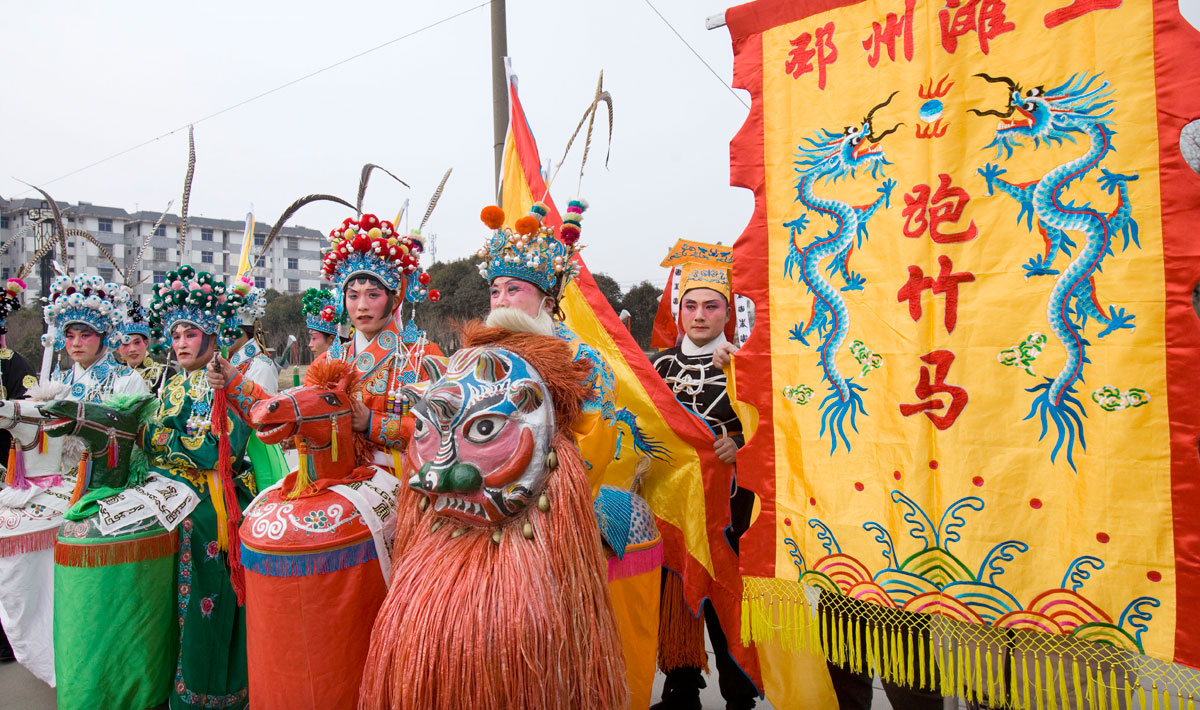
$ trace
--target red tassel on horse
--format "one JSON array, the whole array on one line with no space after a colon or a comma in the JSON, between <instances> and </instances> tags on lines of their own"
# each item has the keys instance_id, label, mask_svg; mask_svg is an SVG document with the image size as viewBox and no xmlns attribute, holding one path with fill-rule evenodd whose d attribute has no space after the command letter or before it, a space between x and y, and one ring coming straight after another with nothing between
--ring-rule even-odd
<instances>
[{"instance_id":1,"label":"red tassel on horse","mask_svg":"<svg viewBox=\"0 0 1200 710\"><path fill-rule=\"evenodd\" d=\"M116 469L118 462L118 445L116 439L115 433L111 428L108 433L107 454L106 462L109 469Z\"/></svg>"},{"instance_id":2,"label":"red tassel on horse","mask_svg":"<svg viewBox=\"0 0 1200 710\"><path fill-rule=\"evenodd\" d=\"M241 563L239 527L242 519L241 510L236 497L236 492L232 474L231 445L228 428L227 394L222 390L215 390L213 394L212 417L212 427L218 437L218 453L217 474L220 481L226 514L223 521L219 520L218 524L226 527L229 546L227 557L231 571L231 582L239 605L244 605L245 595L244 571Z\"/></svg>"}]
</instances>

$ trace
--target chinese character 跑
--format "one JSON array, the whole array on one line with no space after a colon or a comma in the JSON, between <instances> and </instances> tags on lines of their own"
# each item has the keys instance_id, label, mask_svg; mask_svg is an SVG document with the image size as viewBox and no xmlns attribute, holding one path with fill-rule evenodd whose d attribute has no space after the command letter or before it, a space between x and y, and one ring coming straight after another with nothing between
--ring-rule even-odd
<instances>
[{"instance_id":1,"label":"chinese character \u8dd1","mask_svg":"<svg viewBox=\"0 0 1200 710\"><path fill-rule=\"evenodd\" d=\"M816 59L818 75L818 87L824 91L826 84L826 67L837 59L838 53L833 41L835 26L833 22L829 22L815 30L815 43L813 34L806 32L789 41L792 46L785 64L785 72L796 78L813 71L813 59Z\"/></svg>"},{"instance_id":2,"label":"chinese character \u8dd1","mask_svg":"<svg viewBox=\"0 0 1200 710\"><path fill-rule=\"evenodd\" d=\"M975 276L970 272L953 272L953 265L949 256L939 255L938 260L940 269L936 280L925 275L921 267L914 265L908 267L909 276L907 282L897 291L897 302L908 301L909 313L912 320L919 321L923 314L921 300L923 292L929 288L935 296L945 293L944 314L944 325L947 333L952 333L956 326L959 284L975 281Z\"/></svg>"},{"instance_id":3,"label":"chinese character \u8dd1","mask_svg":"<svg viewBox=\"0 0 1200 710\"><path fill-rule=\"evenodd\" d=\"M977 235L977 227L972 220L964 231L945 233L941 231L941 224L957 224L971 198L964 188L951 186L951 179L948 174L940 173L938 190L931 192L929 185L921 184L914 186L912 193L904 195L905 206L901 213L906 219L903 232L906 237L917 238L921 236L927 231L934 242L940 244L959 243L973 240Z\"/></svg>"},{"instance_id":4,"label":"chinese character \u8dd1","mask_svg":"<svg viewBox=\"0 0 1200 710\"><path fill-rule=\"evenodd\" d=\"M913 14L916 0L905 0L905 13L901 16L888 12L883 23L876 21L872 22L872 35L862 41L863 48L870 53L868 57L868 64L873 68L877 66L881 53L881 48L886 48L889 60L896 61L896 41L899 36L903 38L903 54L906 61L913 61Z\"/></svg>"},{"instance_id":5,"label":"chinese character \u8dd1","mask_svg":"<svg viewBox=\"0 0 1200 710\"><path fill-rule=\"evenodd\" d=\"M1016 25L1008 21L1004 14L1006 7L1004 0L946 0L946 5L939 13L942 46L948 53L955 54L959 38L971 32L976 32L981 51L985 54L989 54L989 42L1001 34L1014 30Z\"/></svg>"},{"instance_id":6,"label":"chinese character \u8dd1","mask_svg":"<svg viewBox=\"0 0 1200 710\"><path fill-rule=\"evenodd\" d=\"M919 373L918 382L915 388L915 394L924 401L917 403L899 405L901 414L907 417L922 411L938 430L944 430L952 426L968 402L968 393L964 388L946 383L945 378L955 358L954 353L948 350L936 350L921 357L921 361L934 367L931 383L930 368L922 366ZM950 397L949 405L933 396L937 394L944 394ZM944 410L943 414L934 414L933 410Z\"/></svg>"},{"instance_id":7,"label":"chinese character \u8dd1","mask_svg":"<svg viewBox=\"0 0 1200 710\"><path fill-rule=\"evenodd\" d=\"M1098 10L1119 8L1124 0L1073 0L1070 5L1050 11L1044 17L1044 23L1047 28L1053 28L1084 15Z\"/></svg>"}]
</instances>

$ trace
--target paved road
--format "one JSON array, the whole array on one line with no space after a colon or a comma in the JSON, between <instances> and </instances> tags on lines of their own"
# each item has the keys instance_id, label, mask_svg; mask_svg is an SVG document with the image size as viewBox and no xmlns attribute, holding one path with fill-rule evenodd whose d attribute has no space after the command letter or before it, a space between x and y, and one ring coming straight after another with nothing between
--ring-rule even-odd
<instances>
[{"instance_id":1,"label":"paved road","mask_svg":"<svg viewBox=\"0 0 1200 710\"><path fill-rule=\"evenodd\" d=\"M7 710L55 710L56 704L55 692L23 668L16 664L0 665L0 708ZM702 698L705 710L722 710L724 704L716 687L715 678L710 678L709 687L702 692ZM877 688L873 710L887 710L891 708L881 690ZM660 675L656 682L655 693L656 702L664 678ZM772 710L773 706L765 701L758 704L760 710ZM956 708L955 704L948 702L947 708Z\"/></svg>"}]
</instances>

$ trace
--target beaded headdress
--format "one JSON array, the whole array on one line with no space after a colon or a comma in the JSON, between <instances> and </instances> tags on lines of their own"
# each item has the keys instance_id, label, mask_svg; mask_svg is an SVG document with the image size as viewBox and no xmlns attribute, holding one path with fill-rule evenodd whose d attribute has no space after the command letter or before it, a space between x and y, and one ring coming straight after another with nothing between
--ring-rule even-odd
<instances>
[{"instance_id":1,"label":"beaded headdress","mask_svg":"<svg viewBox=\"0 0 1200 710\"><path fill-rule=\"evenodd\" d=\"M6 326L6 320L9 314L21 308L21 294L26 290L26 285L24 281L18 278L13 278L8 280L4 290L0 294L0 335L4 335L7 331Z\"/></svg>"},{"instance_id":2,"label":"beaded headdress","mask_svg":"<svg viewBox=\"0 0 1200 710\"><path fill-rule=\"evenodd\" d=\"M238 313L242 303L242 297L208 272L197 272L191 265L183 265L179 269L168 272L163 283L157 285L153 293L150 309L150 324L154 337L163 338L177 323L187 323L195 326L205 333L217 335L221 345L227 346L235 342L240 334Z\"/></svg>"},{"instance_id":3,"label":"beaded headdress","mask_svg":"<svg viewBox=\"0 0 1200 710\"><path fill-rule=\"evenodd\" d=\"M55 335L53 345L56 350L65 347L64 333L70 325L82 324L106 337L106 344L110 347L116 347L121 339L120 329L130 297L129 292L124 286L107 281L98 275L78 274L73 276L59 275L51 282L50 293L43 311L44 318L47 324L53 327ZM51 343L43 341L43 346L48 347Z\"/></svg>"},{"instance_id":4,"label":"beaded headdress","mask_svg":"<svg viewBox=\"0 0 1200 710\"><path fill-rule=\"evenodd\" d=\"M315 288L308 288L302 296L302 309L305 315L307 328L336 336L339 323L346 321L343 313L340 317L337 311L333 292L325 289Z\"/></svg>"},{"instance_id":5,"label":"beaded headdress","mask_svg":"<svg viewBox=\"0 0 1200 710\"><path fill-rule=\"evenodd\" d=\"M356 218L348 218L328 235L330 245L323 258L322 273L334 286L338 293L344 294L345 285L357 276L373 276L389 290L400 295L409 303L418 303L427 299L435 301L439 298L438 292L427 288L430 278L419 266L419 257L424 247L424 240L419 233L401 234L392 223L368 213ZM344 305L340 298L334 303L336 315L342 316Z\"/></svg>"},{"instance_id":6,"label":"beaded headdress","mask_svg":"<svg viewBox=\"0 0 1200 710\"><path fill-rule=\"evenodd\" d=\"M121 341L127 343L131 335L142 335L148 342L152 340L147 311L132 299L127 306L125 316L120 325L120 332L123 336Z\"/></svg>"},{"instance_id":7,"label":"beaded headdress","mask_svg":"<svg viewBox=\"0 0 1200 710\"><path fill-rule=\"evenodd\" d=\"M578 243L583 212L587 209L587 203L579 198L570 201L557 237L553 228L542 224L548 210L542 202L535 202L527 215L517 219L512 228L504 227L505 212L497 206L488 206L482 210L480 218L493 233L475 254L480 260L478 266L481 276L489 282L499 276L508 276L532 283L557 300L563 289L578 272L579 267L572 257L583 248Z\"/></svg>"},{"instance_id":8,"label":"beaded headdress","mask_svg":"<svg viewBox=\"0 0 1200 710\"><path fill-rule=\"evenodd\" d=\"M238 317L241 325L252 325L265 315L266 297L264 289L254 286L249 277L243 276L235 283L233 289L241 298L241 304L238 309Z\"/></svg>"}]
</instances>

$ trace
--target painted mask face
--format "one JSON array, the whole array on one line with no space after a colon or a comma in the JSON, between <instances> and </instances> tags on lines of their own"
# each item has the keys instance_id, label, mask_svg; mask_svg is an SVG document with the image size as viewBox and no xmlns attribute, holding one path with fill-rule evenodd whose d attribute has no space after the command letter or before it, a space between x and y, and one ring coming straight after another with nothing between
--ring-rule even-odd
<instances>
[{"instance_id":1,"label":"painted mask face","mask_svg":"<svg viewBox=\"0 0 1200 710\"><path fill-rule=\"evenodd\" d=\"M718 338L723 331L730 315L730 310L724 296L715 290L706 288L693 288L683 295L680 305L680 317L684 331L696 346L703 346Z\"/></svg>"},{"instance_id":2,"label":"painted mask face","mask_svg":"<svg viewBox=\"0 0 1200 710\"><path fill-rule=\"evenodd\" d=\"M211 356L211 345L206 349L204 332L193 325L182 323L176 325L171 333L171 341L177 360L184 369L190 372L207 363Z\"/></svg>"},{"instance_id":3,"label":"painted mask face","mask_svg":"<svg viewBox=\"0 0 1200 710\"><path fill-rule=\"evenodd\" d=\"M313 329L308 330L308 347L315 357L317 357L329 349L333 336Z\"/></svg>"},{"instance_id":4,"label":"painted mask face","mask_svg":"<svg viewBox=\"0 0 1200 710\"><path fill-rule=\"evenodd\" d=\"M509 307L523 312L530 317L536 317L542 309L547 297L538 287L526 281L506 276L501 276L494 279L489 286L489 306L491 310L500 307Z\"/></svg>"},{"instance_id":5,"label":"painted mask face","mask_svg":"<svg viewBox=\"0 0 1200 710\"><path fill-rule=\"evenodd\" d=\"M130 367L138 367L145 359L149 345L145 337L139 334L133 334L126 337L124 342L118 347L118 351L123 361Z\"/></svg>"},{"instance_id":6,"label":"painted mask face","mask_svg":"<svg viewBox=\"0 0 1200 710\"><path fill-rule=\"evenodd\" d=\"M88 367L98 359L104 345L104 338L94 330L88 327L77 325L67 327L64 339L66 344L65 348L72 361L84 367Z\"/></svg>"},{"instance_id":7,"label":"painted mask face","mask_svg":"<svg viewBox=\"0 0 1200 710\"><path fill-rule=\"evenodd\" d=\"M410 486L430 497L435 511L474 525L498 525L520 513L539 495L552 471L546 461L555 427L554 414L543 379L526 361L511 352L493 348L477 347L460 350L447 362L445 371L430 379L412 408L416 426L405 459Z\"/></svg>"}]
</instances>

